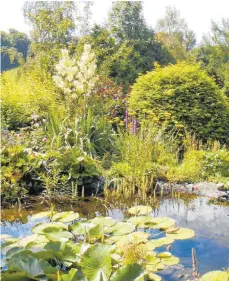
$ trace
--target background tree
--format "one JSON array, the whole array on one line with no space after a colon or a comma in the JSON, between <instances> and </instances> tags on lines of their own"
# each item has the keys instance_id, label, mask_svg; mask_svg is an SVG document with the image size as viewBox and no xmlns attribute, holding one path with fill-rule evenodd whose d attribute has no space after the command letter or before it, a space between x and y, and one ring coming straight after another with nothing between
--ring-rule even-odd
<instances>
[{"instance_id":1,"label":"background tree","mask_svg":"<svg viewBox=\"0 0 229 281\"><path fill-rule=\"evenodd\" d=\"M220 88L222 88L225 94L229 97L229 19L221 19L223 20L219 23L212 21L211 33L204 36L203 41L201 45L197 51L197 60L203 62L205 68L209 75L213 77Z\"/></svg>"},{"instance_id":2,"label":"background tree","mask_svg":"<svg viewBox=\"0 0 229 281\"><path fill-rule=\"evenodd\" d=\"M3 71L11 69L18 66L21 62L26 60L28 50L30 42L30 41L27 35L14 29L10 29L8 34L7 32L1 31L1 70Z\"/></svg>"},{"instance_id":3,"label":"background tree","mask_svg":"<svg viewBox=\"0 0 229 281\"><path fill-rule=\"evenodd\" d=\"M158 40L164 44L178 61L187 59L188 54L192 49L195 45L196 41L195 35L193 31L189 29L187 24L183 18L181 18L180 13L175 7L168 6L166 9L166 14L164 18L158 20L156 27L157 35Z\"/></svg>"},{"instance_id":4,"label":"background tree","mask_svg":"<svg viewBox=\"0 0 229 281\"><path fill-rule=\"evenodd\" d=\"M143 14L143 6L141 1L117 1L113 2L111 10L109 14L108 20L108 24L111 31L114 36L119 40L124 40L122 39L131 40L147 39L153 36L153 31L146 26L145 20Z\"/></svg>"}]
</instances>

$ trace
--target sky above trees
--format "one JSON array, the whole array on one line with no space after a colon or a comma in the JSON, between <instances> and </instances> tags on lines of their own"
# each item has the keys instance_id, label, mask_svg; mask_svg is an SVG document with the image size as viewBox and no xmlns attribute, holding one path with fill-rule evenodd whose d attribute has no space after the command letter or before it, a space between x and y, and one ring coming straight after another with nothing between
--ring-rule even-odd
<instances>
[{"instance_id":1,"label":"sky above trees","mask_svg":"<svg viewBox=\"0 0 229 281\"><path fill-rule=\"evenodd\" d=\"M169 5L175 6L180 12L182 17L187 21L189 28L195 32L199 43L204 32L205 33L209 33L211 25L211 20L218 21L224 17L228 17L229 5L229 0L219 0L215 1L203 0L199 1L199 0L186 1L182 0L162 0L158 1L154 0L144 0L144 14L147 24L154 28L158 19L163 17L165 13L165 7ZM0 18L0 29L6 31L10 28L16 28L17 30L29 33L30 27L25 23L22 10L22 6L25 1L19 0L10 0L8 1L1 1ZM93 12L93 22L102 23L106 20L112 1L104 0L96 0L92 10Z\"/></svg>"}]
</instances>

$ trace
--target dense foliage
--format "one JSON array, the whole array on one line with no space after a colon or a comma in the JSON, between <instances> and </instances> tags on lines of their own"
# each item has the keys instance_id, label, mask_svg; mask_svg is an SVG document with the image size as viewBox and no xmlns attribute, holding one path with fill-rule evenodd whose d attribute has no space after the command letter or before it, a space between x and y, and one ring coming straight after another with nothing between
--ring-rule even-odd
<instances>
[{"instance_id":1,"label":"dense foliage","mask_svg":"<svg viewBox=\"0 0 229 281\"><path fill-rule=\"evenodd\" d=\"M229 103L228 99L218 88L212 79L204 71L200 69L199 65L191 64L181 63L176 65L163 68L158 68L154 71L138 78L137 82L133 86L129 101L129 106L132 114L138 117L142 121L147 120L156 124L160 125L164 123L167 127L171 129L175 126L177 128L183 128L196 135L197 138L205 141L209 138L220 141L224 143L228 143L229 121Z\"/></svg>"}]
</instances>

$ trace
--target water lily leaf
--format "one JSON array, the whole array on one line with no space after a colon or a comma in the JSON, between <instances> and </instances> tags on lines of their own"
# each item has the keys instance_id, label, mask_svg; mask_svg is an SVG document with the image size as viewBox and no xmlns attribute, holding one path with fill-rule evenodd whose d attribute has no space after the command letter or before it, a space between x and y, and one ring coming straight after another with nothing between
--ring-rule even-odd
<instances>
[{"instance_id":1,"label":"water lily leaf","mask_svg":"<svg viewBox=\"0 0 229 281\"><path fill-rule=\"evenodd\" d=\"M40 244L49 242L48 241L48 239L43 235L33 234L35 235L32 235L22 238L18 243L19 246L23 247L27 247L29 248L35 245L36 244Z\"/></svg>"},{"instance_id":2,"label":"water lily leaf","mask_svg":"<svg viewBox=\"0 0 229 281\"><path fill-rule=\"evenodd\" d=\"M103 230L103 226L99 224L97 225L96 225L93 227L88 231L88 235L90 239L90 240L95 238L99 239L97 238L101 238L101 236L102 236L104 232Z\"/></svg>"},{"instance_id":3,"label":"water lily leaf","mask_svg":"<svg viewBox=\"0 0 229 281\"><path fill-rule=\"evenodd\" d=\"M60 222L52 222L48 223L41 223L33 227L32 230L33 233L39 233L43 234L45 229L48 228L53 228L61 230L63 229L67 230L68 228L68 226Z\"/></svg>"},{"instance_id":4,"label":"water lily leaf","mask_svg":"<svg viewBox=\"0 0 229 281\"><path fill-rule=\"evenodd\" d=\"M189 239L193 237L194 237L195 234L193 230L186 228L178 228L180 229L175 232L170 233L166 233L166 236L173 239L178 240Z\"/></svg>"},{"instance_id":5,"label":"water lily leaf","mask_svg":"<svg viewBox=\"0 0 229 281\"><path fill-rule=\"evenodd\" d=\"M52 232L51 230L45 233L45 235L49 240L54 241L67 242L68 240L73 238L73 237L72 233L71 233L67 231L56 231L56 229L52 229L54 230Z\"/></svg>"},{"instance_id":6,"label":"water lily leaf","mask_svg":"<svg viewBox=\"0 0 229 281\"><path fill-rule=\"evenodd\" d=\"M144 224L148 225L149 228L158 229L166 229L171 227L175 225L175 220L168 217L156 217L158 218L153 218L151 222L147 222Z\"/></svg>"},{"instance_id":7,"label":"water lily leaf","mask_svg":"<svg viewBox=\"0 0 229 281\"><path fill-rule=\"evenodd\" d=\"M29 279L27 277L27 273L25 272L11 272L13 273L6 271L5 273L4 270L1 274L2 281L28 281Z\"/></svg>"},{"instance_id":8,"label":"water lily leaf","mask_svg":"<svg viewBox=\"0 0 229 281\"><path fill-rule=\"evenodd\" d=\"M52 213L51 211L47 211L45 212L40 212L36 214L34 214L30 217L30 221L34 221L38 219L46 219L50 218L50 217Z\"/></svg>"},{"instance_id":9,"label":"water lily leaf","mask_svg":"<svg viewBox=\"0 0 229 281\"><path fill-rule=\"evenodd\" d=\"M85 221L87 222L77 222L72 225L71 226L71 232L75 235L83 235L89 232L90 229L96 226L96 224L89 222Z\"/></svg>"},{"instance_id":10,"label":"water lily leaf","mask_svg":"<svg viewBox=\"0 0 229 281\"><path fill-rule=\"evenodd\" d=\"M10 249L9 249L6 254L6 259L10 259L16 254L22 252L20 251L24 251L24 248L18 247L14 247Z\"/></svg>"},{"instance_id":11,"label":"water lily leaf","mask_svg":"<svg viewBox=\"0 0 229 281\"><path fill-rule=\"evenodd\" d=\"M110 281L134 281L141 280L137 278L142 277L144 278L145 273L142 267L138 264L131 264L129 265L124 266L119 269L111 276ZM141 279L143 280L145 279Z\"/></svg>"},{"instance_id":12,"label":"water lily leaf","mask_svg":"<svg viewBox=\"0 0 229 281\"><path fill-rule=\"evenodd\" d=\"M64 223L71 222L78 219L79 218L79 214L77 213L72 212L74 211L71 211L67 212L63 212L57 213L52 217L52 221L61 222L66 222Z\"/></svg>"},{"instance_id":13,"label":"water lily leaf","mask_svg":"<svg viewBox=\"0 0 229 281\"><path fill-rule=\"evenodd\" d=\"M101 225L109 227L114 225L115 224L115 220L109 217L104 217L100 216L102 217L97 217L93 219L92 219L89 221L96 225L101 224Z\"/></svg>"},{"instance_id":14,"label":"water lily leaf","mask_svg":"<svg viewBox=\"0 0 229 281\"><path fill-rule=\"evenodd\" d=\"M200 281L228 281L229 276L227 272L223 271L212 271L210 272L209 272L203 275L200 279Z\"/></svg>"},{"instance_id":15,"label":"water lily leaf","mask_svg":"<svg viewBox=\"0 0 229 281\"><path fill-rule=\"evenodd\" d=\"M106 243L104 244L111 245L119 241L123 236L111 236L107 238L104 240L104 243Z\"/></svg>"},{"instance_id":16,"label":"water lily leaf","mask_svg":"<svg viewBox=\"0 0 229 281\"><path fill-rule=\"evenodd\" d=\"M155 254L151 253L149 254L147 254L146 259L147 266L148 265L155 265L161 262L160 261L160 260Z\"/></svg>"},{"instance_id":17,"label":"water lily leaf","mask_svg":"<svg viewBox=\"0 0 229 281\"><path fill-rule=\"evenodd\" d=\"M175 265L179 263L179 258L178 258L174 256L170 256L170 257L161 258L161 262L165 265L170 266Z\"/></svg>"},{"instance_id":18,"label":"water lily leaf","mask_svg":"<svg viewBox=\"0 0 229 281\"><path fill-rule=\"evenodd\" d=\"M123 235L128 234L134 231L135 227L136 226L130 223L122 222L118 222L120 223L117 223L113 226L108 228L105 232L115 236L119 236Z\"/></svg>"},{"instance_id":19,"label":"water lily leaf","mask_svg":"<svg viewBox=\"0 0 229 281\"><path fill-rule=\"evenodd\" d=\"M157 257L162 258L169 258L173 255L169 252L161 252L163 253L159 253L157 256Z\"/></svg>"},{"instance_id":20,"label":"water lily leaf","mask_svg":"<svg viewBox=\"0 0 229 281\"><path fill-rule=\"evenodd\" d=\"M164 264L160 262L156 264L148 264L146 265L146 269L148 273L152 272L156 272L164 269Z\"/></svg>"},{"instance_id":21,"label":"water lily leaf","mask_svg":"<svg viewBox=\"0 0 229 281\"><path fill-rule=\"evenodd\" d=\"M127 235L120 236L119 240L116 243L117 246L120 247L126 244L133 243L138 244L143 243L147 243L149 235L148 233L142 232L134 232Z\"/></svg>"},{"instance_id":22,"label":"water lily leaf","mask_svg":"<svg viewBox=\"0 0 229 281\"><path fill-rule=\"evenodd\" d=\"M153 250L154 249L158 247L160 247L164 245L172 244L174 241L174 239L170 237L164 237L157 239L153 239L148 242L147 245L149 245L149 248L151 244L153 248L153 246L154 246Z\"/></svg>"},{"instance_id":23,"label":"water lily leaf","mask_svg":"<svg viewBox=\"0 0 229 281\"><path fill-rule=\"evenodd\" d=\"M150 227L146 224L152 222L153 222L153 218L149 216L135 216L137 217L132 217L127 220L127 222L131 223L135 225L136 225L137 228L148 228Z\"/></svg>"},{"instance_id":24,"label":"water lily leaf","mask_svg":"<svg viewBox=\"0 0 229 281\"><path fill-rule=\"evenodd\" d=\"M11 235L5 234L0 234L0 241L4 241L12 237Z\"/></svg>"},{"instance_id":25,"label":"water lily leaf","mask_svg":"<svg viewBox=\"0 0 229 281\"><path fill-rule=\"evenodd\" d=\"M104 278L109 278L111 274L112 269L111 262L110 250L109 246L103 245L94 245L91 247L83 254L81 263L81 267L84 274L89 281L101 280L97 278L102 277L104 281Z\"/></svg>"},{"instance_id":26,"label":"water lily leaf","mask_svg":"<svg viewBox=\"0 0 229 281\"><path fill-rule=\"evenodd\" d=\"M20 259L11 259L8 264L8 267L10 271L13 271L26 272L28 277L35 277L44 274L44 270L47 268L51 267L51 266L47 261L39 259L32 257L24 257Z\"/></svg>"},{"instance_id":27,"label":"water lily leaf","mask_svg":"<svg viewBox=\"0 0 229 281\"><path fill-rule=\"evenodd\" d=\"M61 276L61 280L64 281L75 281L80 279L77 279L77 272L78 270L74 268L72 268L69 272L68 274L65 274Z\"/></svg>"},{"instance_id":28,"label":"water lily leaf","mask_svg":"<svg viewBox=\"0 0 229 281\"><path fill-rule=\"evenodd\" d=\"M158 275L153 273L149 273L148 276L151 281L160 281L163 279Z\"/></svg>"},{"instance_id":29,"label":"water lily leaf","mask_svg":"<svg viewBox=\"0 0 229 281\"><path fill-rule=\"evenodd\" d=\"M172 227L167 229L166 228L166 233L172 233L176 232L181 228L177 227Z\"/></svg>"},{"instance_id":30,"label":"water lily leaf","mask_svg":"<svg viewBox=\"0 0 229 281\"><path fill-rule=\"evenodd\" d=\"M148 206L144 206L140 205L139 206L135 206L129 209L128 210L129 213L133 215L146 215L152 212L152 207Z\"/></svg>"}]
</instances>

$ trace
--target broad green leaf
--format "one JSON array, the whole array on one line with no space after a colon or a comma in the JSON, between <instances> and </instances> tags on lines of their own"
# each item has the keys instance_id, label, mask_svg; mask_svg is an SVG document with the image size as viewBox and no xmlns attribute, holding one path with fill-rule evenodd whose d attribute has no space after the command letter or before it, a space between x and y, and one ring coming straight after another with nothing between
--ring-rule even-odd
<instances>
[{"instance_id":1,"label":"broad green leaf","mask_svg":"<svg viewBox=\"0 0 229 281\"><path fill-rule=\"evenodd\" d=\"M89 232L90 229L96 226L96 224L86 221L84 222L77 222L72 225L71 226L71 232L75 235L83 235Z\"/></svg>"},{"instance_id":2,"label":"broad green leaf","mask_svg":"<svg viewBox=\"0 0 229 281\"><path fill-rule=\"evenodd\" d=\"M147 243L149 235L148 233L142 232L134 232L127 235L120 236L120 238L116 243L117 246L122 246L126 244L133 243L138 244L143 243Z\"/></svg>"},{"instance_id":3,"label":"broad green leaf","mask_svg":"<svg viewBox=\"0 0 229 281\"><path fill-rule=\"evenodd\" d=\"M26 272L28 277L35 277L44 274L44 270L47 268L51 267L51 266L47 261L39 259L32 257L24 257L20 259L11 259L8 264L8 267L10 271L13 271Z\"/></svg>"},{"instance_id":4,"label":"broad green leaf","mask_svg":"<svg viewBox=\"0 0 229 281\"><path fill-rule=\"evenodd\" d=\"M88 235L90 239L90 240L96 238L96 239L101 238L104 232L103 226L99 224L93 227L88 231Z\"/></svg>"},{"instance_id":5,"label":"broad green leaf","mask_svg":"<svg viewBox=\"0 0 229 281\"><path fill-rule=\"evenodd\" d=\"M135 225L136 225L137 228L149 228L149 227L146 223L148 222L149 223L153 221L153 218L149 216L134 216L136 217L132 217L127 220L127 222L131 223Z\"/></svg>"},{"instance_id":6,"label":"broad green leaf","mask_svg":"<svg viewBox=\"0 0 229 281\"><path fill-rule=\"evenodd\" d=\"M200 279L200 281L227 281L229 280L229 276L227 272L223 271L213 271L209 272L203 275Z\"/></svg>"},{"instance_id":7,"label":"broad green leaf","mask_svg":"<svg viewBox=\"0 0 229 281\"><path fill-rule=\"evenodd\" d=\"M115 236L119 236L123 235L128 234L134 231L135 227L136 226L130 223L122 222L118 222L120 223L117 223L113 226L108 228L105 232Z\"/></svg>"},{"instance_id":8,"label":"broad green leaf","mask_svg":"<svg viewBox=\"0 0 229 281\"><path fill-rule=\"evenodd\" d=\"M77 279L77 272L78 270L74 268L70 269L70 270L68 274L66 274L62 275L61 278L62 281L76 281Z\"/></svg>"},{"instance_id":9,"label":"broad green leaf","mask_svg":"<svg viewBox=\"0 0 229 281\"><path fill-rule=\"evenodd\" d=\"M156 264L147 264L146 267L147 272L154 272L159 271L164 269L164 264L160 262Z\"/></svg>"},{"instance_id":10,"label":"broad green leaf","mask_svg":"<svg viewBox=\"0 0 229 281\"><path fill-rule=\"evenodd\" d=\"M1 274L2 281L29 281L29 277L28 279L27 274L26 272L11 272L13 273L6 271L5 273L4 270Z\"/></svg>"},{"instance_id":11,"label":"broad green leaf","mask_svg":"<svg viewBox=\"0 0 229 281\"><path fill-rule=\"evenodd\" d=\"M152 247L154 246L155 248L160 247L164 245L172 244L174 241L174 239L170 237L164 237L157 239L153 239L148 242L147 245L149 245L150 248L150 246Z\"/></svg>"},{"instance_id":12,"label":"broad green leaf","mask_svg":"<svg viewBox=\"0 0 229 281\"><path fill-rule=\"evenodd\" d=\"M166 233L166 235L169 239L170 238L177 240L189 239L193 237L194 237L195 234L193 230L186 228L178 228L180 229L176 231L171 233Z\"/></svg>"},{"instance_id":13,"label":"broad green leaf","mask_svg":"<svg viewBox=\"0 0 229 281\"><path fill-rule=\"evenodd\" d=\"M110 277L112 269L111 264L110 247L105 245L95 245L91 247L83 254L82 258L81 265L82 270L86 277L89 281L93 281L97 280L98 276L101 276L101 270L104 275L107 279Z\"/></svg>"},{"instance_id":14,"label":"broad green leaf","mask_svg":"<svg viewBox=\"0 0 229 281\"><path fill-rule=\"evenodd\" d=\"M102 224L101 225L109 227L114 225L115 224L115 220L109 217L104 217L100 216L102 217L97 217L93 219L92 219L89 221L96 225L98 224Z\"/></svg>"},{"instance_id":15,"label":"broad green leaf","mask_svg":"<svg viewBox=\"0 0 229 281\"><path fill-rule=\"evenodd\" d=\"M153 273L149 273L148 276L151 281L160 281L163 279L158 275Z\"/></svg>"},{"instance_id":16,"label":"broad green leaf","mask_svg":"<svg viewBox=\"0 0 229 281\"><path fill-rule=\"evenodd\" d=\"M129 209L128 210L129 213L133 215L146 215L150 213L151 211L152 213L152 207L148 206L144 206L140 205L139 206L135 206Z\"/></svg>"},{"instance_id":17,"label":"broad green leaf","mask_svg":"<svg viewBox=\"0 0 229 281\"><path fill-rule=\"evenodd\" d=\"M30 218L31 222L32 221L39 219L46 219L50 218L50 217L52 213L53 212L47 211L46 212L42 212L35 214L33 214Z\"/></svg>"},{"instance_id":18,"label":"broad green leaf","mask_svg":"<svg viewBox=\"0 0 229 281\"><path fill-rule=\"evenodd\" d=\"M53 228L51 232L51 228L50 231L49 231L43 234L50 240L53 241L67 242L68 240L73 238L73 237L72 233L71 233L67 231L57 231L54 229Z\"/></svg>"},{"instance_id":19,"label":"broad green leaf","mask_svg":"<svg viewBox=\"0 0 229 281\"><path fill-rule=\"evenodd\" d=\"M148 253L145 259L146 259L146 264L149 265L155 265L159 263L160 263L160 259L153 253L149 253L149 255Z\"/></svg>"},{"instance_id":20,"label":"broad green leaf","mask_svg":"<svg viewBox=\"0 0 229 281\"><path fill-rule=\"evenodd\" d=\"M119 269L111 276L110 281L137 281L137 278L141 277L142 275L144 279L144 271L142 267L138 264L132 264L124 266ZM142 280L144 280L143 278Z\"/></svg>"},{"instance_id":21,"label":"broad green leaf","mask_svg":"<svg viewBox=\"0 0 229 281\"><path fill-rule=\"evenodd\" d=\"M77 213L72 212L74 211L70 211L68 212L63 212L57 213L52 217L52 221L59 222L65 222L63 223L71 222L78 219L79 218L79 214Z\"/></svg>"},{"instance_id":22,"label":"broad green leaf","mask_svg":"<svg viewBox=\"0 0 229 281\"><path fill-rule=\"evenodd\" d=\"M144 224L148 225L149 228L158 229L166 229L171 227L175 225L175 220L168 217L156 217L158 218L153 218L151 222L147 222Z\"/></svg>"},{"instance_id":23,"label":"broad green leaf","mask_svg":"<svg viewBox=\"0 0 229 281\"><path fill-rule=\"evenodd\" d=\"M33 233L39 233L43 234L45 229L48 228L53 228L61 230L63 229L67 230L68 228L68 226L60 222L52 222L48 223L41 223L33 227L32 230Z\"/></svg>"}]
</instances>

